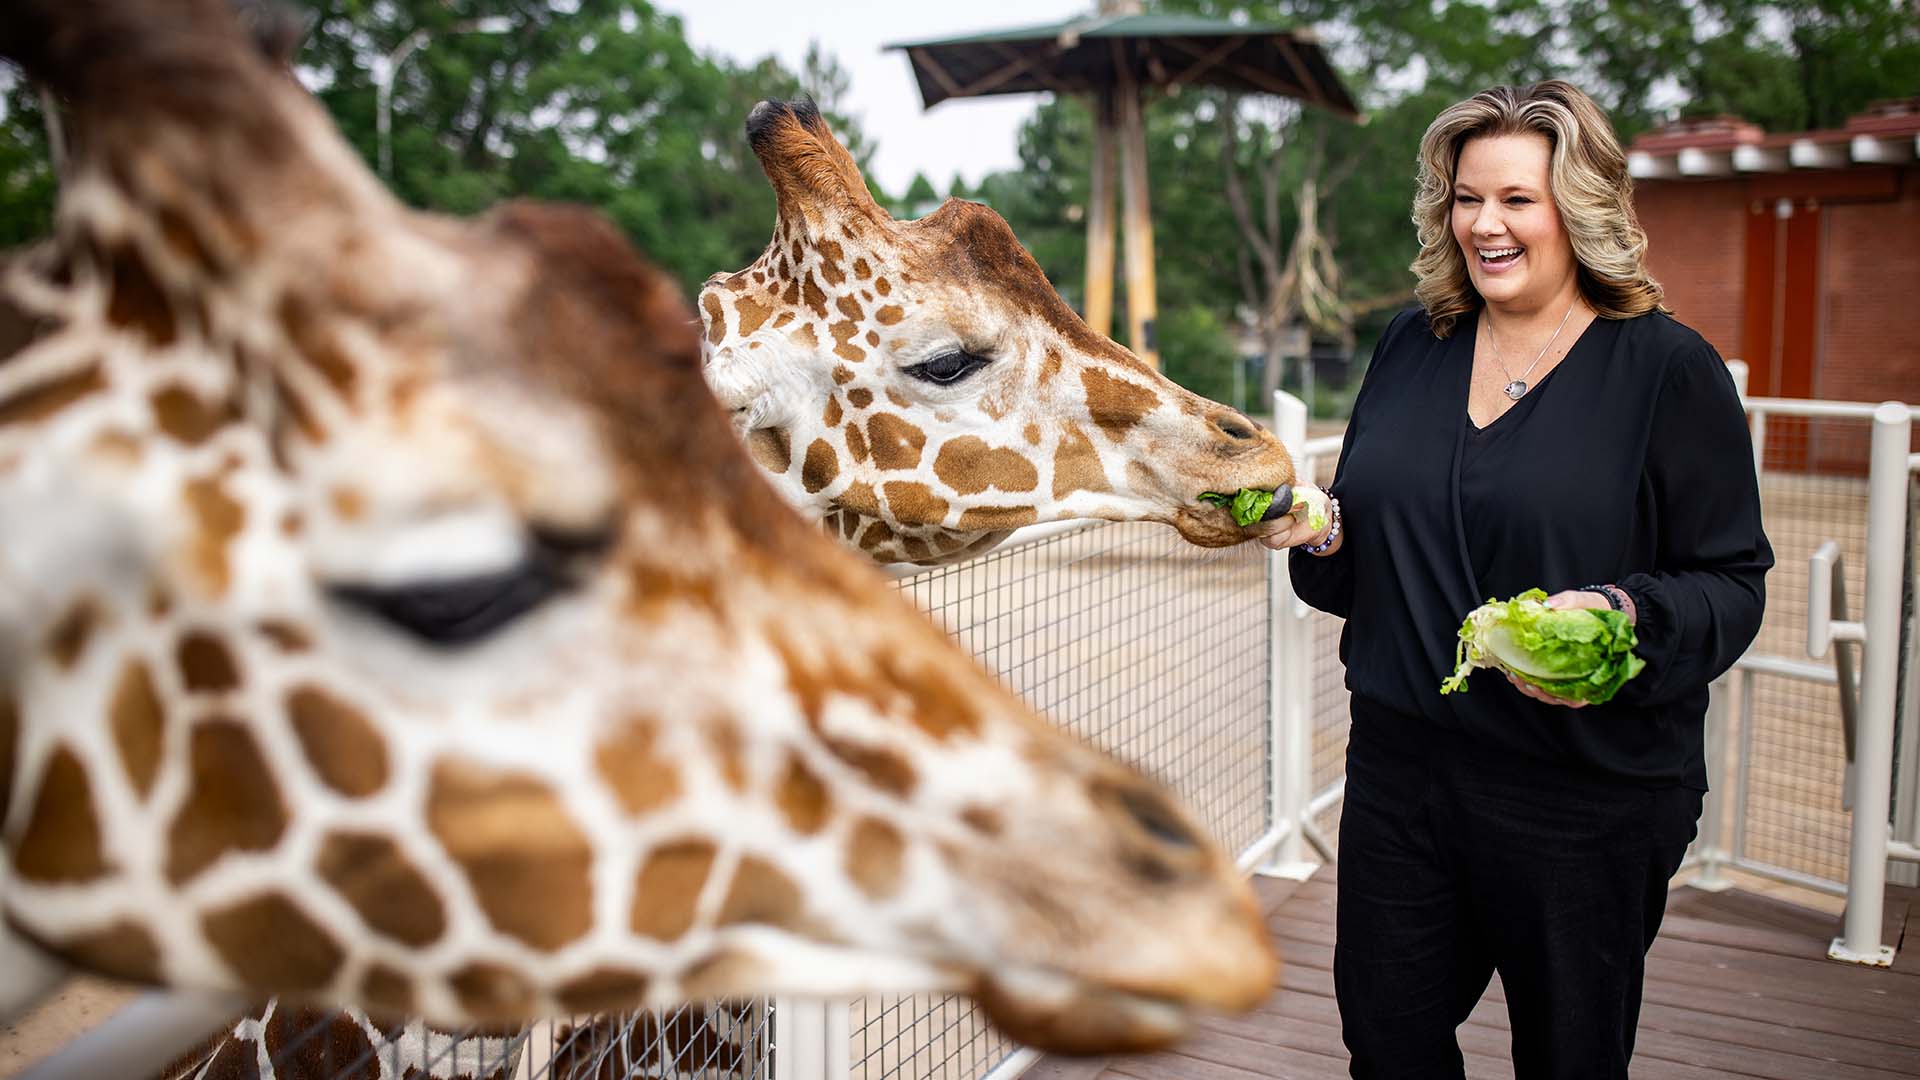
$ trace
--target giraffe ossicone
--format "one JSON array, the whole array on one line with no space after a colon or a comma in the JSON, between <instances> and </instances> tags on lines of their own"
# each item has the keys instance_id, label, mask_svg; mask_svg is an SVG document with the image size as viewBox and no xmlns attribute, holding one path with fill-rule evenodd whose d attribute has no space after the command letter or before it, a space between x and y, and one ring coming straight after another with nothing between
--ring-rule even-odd
<instances>
[{"instance_id":1,"label":"giraffe ossicone","mask_svg":"<svg viewBox=\"0 0 1920 1080\"><path fill-rule=\"evenodd\" d=\"M1114 1050L1164 1044L1201 1008L1249 1008L1268 993L1276 962L1251 895L1229 858L1157 784L1051 728L964 655L874 572L786 509L738 444L703 381L695 325L676 290L595 214L516 203L469 221L408 211L368 174L309 96L247 43L221 0L21 0L0 21L0 51L60 96L76 137L52 238L0 275L0 685L0 924L8 949L145 983L343 1004L447 1027L735 996L949 990L973 994L1011 1036L1045 1049Z\"/></svg>"},{"instance_id":2,"label":"giraffe ossicone","mask_svg":"<svg viewBox=\"0 0 1920 1080\"><path fill-rule=\"evenodd\" d=\"M1002 218L984 205L953 199L919 221L896 221L872 199L859 169L810 103L761 102L748 117L748 137L776 194L777 218L770 246L751 266L711 277L699 297L708 380L761 466L789 501L880 562L942 563L977 555L1023 524L1074 518L1164 522L1193 544L1224 547L1272 530L1267 522L1241 528L1227 511L1199 500L1201 492L1288 488L1294 465L1279 440L1244 415L1184 389L1087 325L1064 303Z\"/></svg>"}]
</instances>

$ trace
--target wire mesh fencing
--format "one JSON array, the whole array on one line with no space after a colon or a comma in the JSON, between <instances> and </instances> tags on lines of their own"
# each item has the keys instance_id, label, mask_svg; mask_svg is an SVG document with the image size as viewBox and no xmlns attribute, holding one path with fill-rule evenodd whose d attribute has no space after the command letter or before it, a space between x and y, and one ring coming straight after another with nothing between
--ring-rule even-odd
<instances>
[{"instance_id":1,"label":"wire mesh fencing","mask_svg":"<svg viewBox=\"0 0 1920 1080\"><path fill-rule=\"evenodd\" d=\"M272 1076L288 1080L387 1080L411 1077L456 1077L467 1080L772 1080L774 1064L773 1004L763 999L652 1011L557 1019L506 1031L433 1029L417 1019L388 1024L357 1010L320 1010L272 1002L244 1017L174 1065L154 1072L165 1080L196 1080L201 1077Z\"/></svg>"},{"instance_id":2,"label":"wire mesh fencing","mask_svg":"<svg viewBox=\"0 0 1920 1080\"><path fill-rule=\"evenodd\" d=\"M1733 716L1738 775L1727 778L1739 793L1733 805L1733 861L1748 867L1838 887L1847 880L1850 816L1842 803L1846 757L1836 685L1758 671L1742 678L1745 700ZM1751 407L1760 459L1759 479L1764 523L1777 560L1767 580L1767 603L1762 628L1749 654L1807 663L1808 556L1826 540L1838 543L1851 616L1858 619L1863 601L1868 507L1867 468L1871 421L1864 417L1805 417L1770 415L1764 406ZM1837 642L1835 649L1857 650L1858 645Z\"/></svg>"},{"instance_id":3,"label":"wire mesh fencing","mask_svg":"<svg viewBox=\"0 0 1920 1080\"><path fill-rule=\"evenodd\" d=\"M1217 551L1195 550L1163 525L1091 524L952 566L929 569L901 579L900 588L1015 692L1058 725L1168 783L1229 850L1243 850L1264 836L1272 819L1269 797L1270 626L1266 552L1251 545ZM849 1069L854 1080L969 1080L984 1075L1018 1049L963 998L918 995L869 997L851 1005Z\"/></svg>"}]
</instances>

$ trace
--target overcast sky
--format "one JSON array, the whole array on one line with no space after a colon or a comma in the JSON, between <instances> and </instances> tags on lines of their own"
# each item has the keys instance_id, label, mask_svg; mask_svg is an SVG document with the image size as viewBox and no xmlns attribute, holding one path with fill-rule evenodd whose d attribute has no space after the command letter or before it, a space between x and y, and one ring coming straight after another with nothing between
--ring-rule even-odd
<instances>
[{"instance_id":1,"label":"overcast sky","mask_svg":"<svg viewBox=\"0 0 1920 1080\"><path fill-rule=\"evenodd\" d=\"M1021 94L948 101L924 112L904 53L881 51L886 44L1058 21L1093 10L1095 0L971 0L954 4L935 4L917 0L834 0L828 3L796 3L791 0L656 0L658 8L680 15L694 47L747 63L774 53L787 68L798 71L810 39L819 39L825 52L835 55L850 77L850 92L843 110L855 116L877 147L871 167L885 190L903 192L916 171L924 172L943 194L956 172L974 184L986 173L1015 166L1019 126L1039 103L1039 95Z\"/></svg>"}]
</instances>

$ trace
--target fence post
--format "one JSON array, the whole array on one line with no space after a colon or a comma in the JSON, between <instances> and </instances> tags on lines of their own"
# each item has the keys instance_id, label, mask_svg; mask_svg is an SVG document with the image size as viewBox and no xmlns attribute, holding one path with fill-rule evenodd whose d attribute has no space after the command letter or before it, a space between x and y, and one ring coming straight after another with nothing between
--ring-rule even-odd
<instances>
[{"instance_id":1,"label":"fence post","mask_svg":"<svg viewBox=\"0 0 1920 1080\"><path fill-rule=\"evenodd\" d=\"M844 1080L845 1074L835 1077L828 1075L827 1003L818 999L782 997L775 1000L774 1021L774 1080Z\"/></svg>"},{"instance_id":2,"label":"fence post","mask_svg":"<svg viewBox=\"0 0 1920 1080\"><path fill-rule=\"evenodd\" d=\"M1733 682L1730 672L1716 679L1710 687L1709 709L1706 718L1704 752L1709 773L1709 789L1705 799L1699 833L1699 874L1690 884L1693 888L1709 892L1725 891L1732 883L1723 872L1727 856L1724 840L1728 761L1729 706Z\"/></svg>"},{"instance_id":3,"label":"fence post","mask_svg":"<svg viewBox=\"0 0 1920 1080\"><path fill-rule=\"evenodd\" d=\"M1318 867L1308 856L1304 829L1312 793L1312 629L1307 609L1292 590L1285 552L1268 551L1269 610L1269 799L1272 810L1272 826L1285 829L1282 839L1257 872L1303 881ZM1275 432L1293 457L1297 471L1303 461L1307 430L1307 406L1301 399L1277 390L1274 399Z\"/></svg>"},{"instance_id":4,"label":"fence post","mask_svg":"<svg viewBox=\"0 0 1920 1080\"><path fill-rule=\"evenodd\" d=\"M1866 610L1861 705L1856 746L1857 782L1852 821L1847 904L1842 937L1834 939L1828 957L1875 966L1891 966L1894 949L1880 943L1886 883L1893 746L1893 713L1897 672L1903 551L1906 529L1908 459L1912 422L1907 406L1887 401L1874 411L1869 474L1869 501L1865 577Z\"/></svg>"}]
</instances>

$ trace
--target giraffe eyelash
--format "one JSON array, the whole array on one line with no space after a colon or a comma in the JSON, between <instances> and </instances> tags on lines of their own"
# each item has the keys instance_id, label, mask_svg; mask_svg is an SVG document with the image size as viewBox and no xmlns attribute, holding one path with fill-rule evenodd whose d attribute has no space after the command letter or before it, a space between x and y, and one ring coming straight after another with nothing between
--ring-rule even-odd
<instances>
[{"instance_id":1,"label":"giraffe eyelash","mask_svg":"<svg viewBox=\"0 0 1920 1080\"><path fill-rule=\"evenodd\" d=\"M966 378L990 363L990 359L962 350L936 356L924 362L903 368L904 372L912 377L939 385L952 385Z\"/></svg>"}]
</instances>

